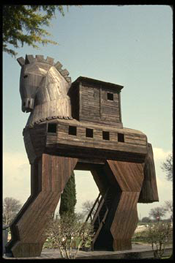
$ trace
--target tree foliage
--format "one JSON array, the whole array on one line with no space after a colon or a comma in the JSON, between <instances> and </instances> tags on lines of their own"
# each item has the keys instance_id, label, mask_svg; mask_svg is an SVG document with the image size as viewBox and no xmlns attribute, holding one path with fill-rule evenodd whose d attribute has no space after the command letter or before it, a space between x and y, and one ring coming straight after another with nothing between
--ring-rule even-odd
<instances>
[{"instance_id":1,"label":"tree foliage","mask_svg":"<svg viewBox=\"0 0 175 263\"><path fill-rule=\"evenodd\" d=\"M26 44L35 48L38 48L37 44L42 44L44 45L48 43L57 44L57 43L46 38L46 37L50 35L47 30L42 27L50 25L50 20L54 17L56 9L64 16L63 6L59 5L4 5L3 8L3 51L8 53L14 56L18 54L14 50L9 48L9 43L14 48L18 48Z\"/></svg>"},{"instance_id":2,"label":"tree foliage","mask_svg":"<svg viewBox=\"0 0 175 263\"><path fill-rule=\"evenodd\" d=\"M61 196L61 201L60 208L59 212L61 216L65 213L67 213L74 214L75 210L75 206L77 201L76 198L76 191L75 180L75 176L74 172L73 172L67 183L63 192Z\"/></svg>"},{"instance_id":3,"label":"tree foliage","mask_svg":"<svg viewBox=\"0 0 175 263\"><path fill-rule=\"evenodd\" d=\"M145 223L149 223L150 222L150 218L148 217L143 217L141 221Z\"/></svg>"},{"instance_id":4,"label":"tree foliage","mask_svg":"<svg viewBox=\"0 0 175 263\"><path fill-rule=\"evenodd\" d=\"M75 213L74 215L70 215L70 213L65 213L59 218L55 218L57 219L52 218L49 223L47 228L45 234L51 245L51 248L58 248L60 252L61 257L65 259L72 259L76 258L77 255L80 248L85 247L88 245L90 246L94 234L93 233L92 227L90 224L86 223L82 223L82 222L79 217Z\"/></svg>"},{"instance_id":5,"label":"tree foliage","mask_svg":"<svg viewBox=\"0 0 175 263\"><path fill-rule=\"evenodd\" d=\"M90 212L93 206L94 202L95 201L90 201L89 200L85 201L82 205L82 212L84 216L87 216ZM94 215L94 212L96 211L92 211L92 215Z\"/></svg>"},{"instance_id":6,"label":"tree foliage","mask_svg":"<svg viewBox=\"0 0 175 263\"><path fill-rule=\"evenodd\" d=\"M168 200L170 201L165 201L165 203L164 207L165 211L169 213L170 215L171 222L173 219L173 205L172 201Z\"/></svg>"},{"instance_id":7,"label":"tree foliage","mask_svg":"<svg viewBox=\"0 0 175 263\"><path fill-rule=\"evenodd\" d=\"M167 158L165 162L164 161L161 167L162 169L166 174L166 177L168 181L172 181L173 179L173 157L171 153Z\"/></svg>"},{"instance_id":8,"label":"tree foliage","mask_svg":"<svg viewBox=\"0 0 175 263\"><path fill-rule=\"evenodd\" d=\"M158 258L159 259L163 256L165 249L166 245L171 242L172 242L172 228L171 223L157 222L158 223L150 224L149 224L146 234L148 241L152 246L152 249L154 254L154 258Z\"/></svg>"},{"instance_id":9,"label":"tree foliage","mask_svg":"<svg viewBox=\"0 0 175 263\"><path fill-rule=\"evenodd\" d=\"M152 208L149 213L149 216L153 218L155 220L159 220L157 221L161 220L161 218L165 216L166 212L165 207L154 207L156 208Z\"/></svg>"},{"instance_id":10,"label":"tree foliage","mask_svg":"<svg viewBox=\"0 0 175 263\"><path fill-rule=\"evenodd\" d=\"M10 225L10 224L16 215L19 211L22 205L19 200L15 199L11 197L7 197L4 199L3 206L3 223L6 225Z\"/></svg>"}]
</instances>

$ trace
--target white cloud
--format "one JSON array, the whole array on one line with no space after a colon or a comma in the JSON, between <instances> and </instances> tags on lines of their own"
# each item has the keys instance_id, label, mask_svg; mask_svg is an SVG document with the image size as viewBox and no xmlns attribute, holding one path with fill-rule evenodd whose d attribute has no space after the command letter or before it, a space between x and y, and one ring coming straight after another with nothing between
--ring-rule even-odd
<instances>
[{"instance_id":1,"label":"white cloud","mask_svg":"<svg viewBox=\"0 0 175 263\"><path fill-rule=\"evenodd\" d=\"M166 151L166 152L161 148L153 148L154 157L155 161L160 161L161 159L161 161L165 160L168 156L168 155L172 153L171 151Z\"/></svg>"},{"instance_id":2,"label":"white cloud","mask_svg":"<svg viewBox=\"0 0 175 263\"><path fill-rule=\"evenodd\" d=\"M163 163L164 162L165 162L170 153L171 154L173 153L170 151L165 151L161 148L153 148L154 158L155 165L156 171L157 178L158 176L161 179L166 178L165 172L163 172L161 168Z\"/></svg>"},{"instance_id":3,"label":"white cloud","mask_svg":"<svg viewBox=\"0 0 175 263\"><path fill-rule=\"evenodd\" d=\"M30 165L26 154L23 154L19 152L13 152L15 153L8 152L4 152L3 157L3 197L11 197L15 198L19 200L23 203L26 201L30 194Z\"/></svg>"}]
</instances>

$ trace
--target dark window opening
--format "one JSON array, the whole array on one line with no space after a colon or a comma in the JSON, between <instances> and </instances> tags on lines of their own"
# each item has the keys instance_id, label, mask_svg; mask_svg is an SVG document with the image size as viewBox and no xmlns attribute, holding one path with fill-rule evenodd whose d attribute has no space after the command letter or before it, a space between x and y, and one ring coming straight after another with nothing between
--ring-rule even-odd
<instances>
[{"instance_id":1,"label":"dark window opening","mask_svg":"<svg viewBox=\"0 0 175 263\"><path fill-rule=\"evenodd\" d=\"M107 93L107 99L111 101L115 100L114 99L113 93Z\"/></svg>"},{"instance_id":2,"label":"dark window opening","mask_svg":"<svg viewBox=\"0 0 175 263\"><path fill-rule=\"evenodd\" d=\"M72 135L76 136L77 134L77 127L73 126L69 126L69 134Z\"/></svg>"},{"instance_id":3,"label":"dark window opening","mask_svg":"<svg viewBox=\"0 0 175 263\"><path fill-rule=\"evenodd\" d=\"M124 134L118 133L118 142L124 142Z\"/></svg>"},{"instance_id":4,"label":"dark window opening","mask_svg":"<svg viewBox=\"0 0 175 263\"><path fill-rule=\"evenodd\" d=\"M109 132L103 131L103 140L110 140Z\"/></svg>"},{"instance_id":5,"label":"dark window opening","mask_svg":"<svg viewBox=\"0 0 175 263\"><path fill-rule=\"evenodd\" d=\"M48 126L48 133L56 133L57 129L57 124L55 123L49 123Z\"/></svg>"},{"instance_id":6,"label":"dark window opening","mask_svg":"<svg viewBox=\"0 0 175 263\"><path fill-rule=\"evenodd\" d=\"M86 132L86 137L94 138L93 137L93 129L88 129L87 127Z\"/></svg>"}]
</instances>

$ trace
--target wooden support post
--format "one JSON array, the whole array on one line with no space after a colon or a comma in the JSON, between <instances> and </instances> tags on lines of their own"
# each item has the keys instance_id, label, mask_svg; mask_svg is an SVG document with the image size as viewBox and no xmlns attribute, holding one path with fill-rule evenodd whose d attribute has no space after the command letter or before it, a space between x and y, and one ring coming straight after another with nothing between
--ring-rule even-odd
<instances>
[{"instance_id":1,"label":"wooden support post","mask_svg":"<svg viewBox=\"0 0 175 263\"><path fill-rule=\"evenodd\" d=\"M12 231L15 229L15 233L12 233L11 252L12 252L14 257L25 257L40 256L45 239L44 231L50 217L54 212L55 210L62 192L77 163L78 159L74 158L55 156L46 154L42 154L42 157L32 167L32 178L31 183L32 189L30 199L30 203L28 200L26 208L22 209L18 218L13 222L11 227ZM17 239L13 241L13 235Z\"/></svg>"},{"instance_id":2,"label":"wooden support post","mask_svg":"<svg viewBox=\"0 0 175 263\"><path fill-rule=\"evenodd\" d=\"M143 170L143 164L116 161L108 160L107 162L121 190L121 194L118 199L118 204L116 210L110 230L113 237L113 250L124 250L132 248L131 243L131 239L134 232L136 228L138 222L137 209L137 204L139 197L144 177Z\"/></svg>"}]
</instances>

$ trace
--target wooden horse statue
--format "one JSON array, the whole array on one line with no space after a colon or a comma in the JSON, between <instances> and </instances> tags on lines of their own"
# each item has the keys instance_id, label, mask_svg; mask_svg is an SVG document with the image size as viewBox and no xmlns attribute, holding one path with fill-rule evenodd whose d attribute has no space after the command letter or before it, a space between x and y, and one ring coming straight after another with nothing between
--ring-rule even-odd
<instances>
[{"instance_id":1,"label":"wooden horse statue","mask_svg":"<svg viewBox=\"0 0 175 263\"><path fill-rule=\"evenodd\" d=\"M23 133L25 146L31 167L31 194L11 225L12 238L6 247L6 252L11 253L15 257L24 257L39 256L46 238L44 233L49 217L54 213L63 190L73 170L89 170L92 174L100 193L88 216L94 227L95 234L92 244L93 250L118 250L131 249L131 239L138 222L137 209L137 202L148 203L158 201L158 196L152 146L147 141L146 135L139 131L123 127L121 116L120 94L122 86L84 77L80 77L72 83L67 70L63 70L60 62L54 63L53 58L38 56L26 55L25 60L19 57L18 61L21 66L20 91L22 102L22 111L31 112Z\"/></svg>"}]
</instances>

